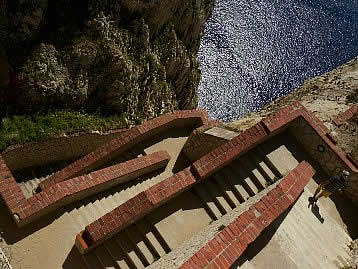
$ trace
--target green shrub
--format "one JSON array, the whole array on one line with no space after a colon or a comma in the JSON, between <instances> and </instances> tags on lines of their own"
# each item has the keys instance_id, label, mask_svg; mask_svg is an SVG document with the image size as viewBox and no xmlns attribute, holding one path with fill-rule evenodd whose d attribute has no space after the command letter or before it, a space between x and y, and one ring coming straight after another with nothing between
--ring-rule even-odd
<instances>
[{"instance_id":1,"label":"green shrub","mask_svg":"<svg viewBox=\"0 0 358 269\"><path fill-rule=\"evenodd\" d=\"M0 127L0 150L3 150L10 145L15 144L21 144L34 141L43 141L50 138L58 136L93 130L99 130L103 131L113 129L127 127L126 115L123 113L119 116L116 115L110 116L93 115L76 111L57 111L55 112L49 112L45 114L22 115L20 116L16 115L3 118Z\"/></svg>"}]
</instances>

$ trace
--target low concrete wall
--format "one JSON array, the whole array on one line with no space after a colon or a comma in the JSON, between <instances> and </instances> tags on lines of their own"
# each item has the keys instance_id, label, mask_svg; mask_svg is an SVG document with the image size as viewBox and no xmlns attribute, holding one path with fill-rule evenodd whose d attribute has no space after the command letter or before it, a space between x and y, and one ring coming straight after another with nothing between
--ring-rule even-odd
<instances>
[{"instance_id":1,"label":"low concrete wall","mask_svg":"<svg viewBox=\"0 0 358 269\"><path fill-rule=\"evenodd\" d=\"M103 169L86 175L70 179L59 183L26 199L5 164L3 166L1 175L4 175L4 180L0 180L0 193L1 197L5 202L13 216L18 226L22 226L52 211L65 205L110 188L115 185L126 182L130 180L164 167L168 164L170 157L166 151L160 151Z\"/></svg>"},{"instance_id":2,"label":"low concrete wall","mask_svg":"<svg viewBox=\"0 0 358 269\"><path fill-rule=\"evenodd\" d=\"M243 253L250 243L254 241L267 226L268 226L285 211L288 207L292 205L299 196L308 182L315 172L308 162L303 161L286 176L280 182L275 188L270 191L259 201L252 206L238 217L221 231L203 247L181 266L178 268L182 269L205 268L230 268Z\"/></svg>"},{"instance_id":3,"label":"low concrete wall","mask_svg":"<svg viewBox=\"0 0 358 269\"><path fill-rule=\"evenodd\" d=\"M23 145L11 146L1 153L10 170L14 172L32 167L43 166L61 161L71 161L79 158L94 150L100 146L115 138L119 137L126 129L117 129L119 130L114 130L106 134L98 134L94 133L84 134L74 136L54 138L47 141L27 143Z\"/></svg>"},{"instance_id":4,"label":"low concrete wall","mask_svg":"<svg viewBox=\"0 0 358 269\"><path fill-rule=\"evenodd\" d=\"M40 186L42 189L50 187L51 185L82 174L98 169L117 156L130 148L134 145L162 132L172 128L192 127L195 128L207 124L208 120L207 113L202 110L185 110L183 111L177 111L163 115L132 128L125 132L119 137L110 141L56 173L52 176L41 183Z\"/></svg>"},{"instance_id":5,"label":"low concrete wall","mask_svg":"<svg viewBox=\"0 0 358 269\"><path fill-rule=\"evenodd\" d=\"M314 160L318 162L325 172L330 176L335 176L340 175L343 170L348 170L351 174L349 180L353 180L348 185L346 193L351 200L356 201L358 200L358 174L356 171L358 167L354 167L355 165L348 157L335 146L331 139L326 136L319 136L313 127L305 120L301 118L298 118L290 124L289 131L302 145L309 155L311 155ZM318 150L320 146L322 152Z\"/></svg>"},{"instance_id":6,"label":"low concrete wall","mask_svg":"<svg viewBox=\"0 0 358 269\"><path fill-rule=\"evenodd\" d=\"M199 159L206 154L226 142L228 140L221 138L217 137L204 133L208 130L214 127L217 127L223 125L219 122L215 121L212 121L207 124L203 126L196 128L190 135L183 148L183 153L187 156L189 160L193 162Z\"/></svg>"}]
</instances>

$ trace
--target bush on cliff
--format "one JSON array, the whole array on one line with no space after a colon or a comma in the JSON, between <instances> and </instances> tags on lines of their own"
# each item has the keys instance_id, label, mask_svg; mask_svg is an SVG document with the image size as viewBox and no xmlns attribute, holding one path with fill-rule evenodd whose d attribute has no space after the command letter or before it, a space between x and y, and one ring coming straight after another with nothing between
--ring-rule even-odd
<instances>
[{"instance_id":1,"label":"bush on cliff","mask_svg":"<svg viewBox=\"0 0 358 269\"><path fill-rule=\"evenodd\" d=\"M107 130L127 127L126 118L124 114L120 116L103 116L98 114L92 115L87 113L75 111L66 110L64 111L56 111L43 114L38 113L31 115L20 115L2 118L0 128L0 149L1 151L13 144L22 144L27 142L42 141L53 137L88 131L95 130L99 130L103 131Z\"/></svg>"}]
</instances>

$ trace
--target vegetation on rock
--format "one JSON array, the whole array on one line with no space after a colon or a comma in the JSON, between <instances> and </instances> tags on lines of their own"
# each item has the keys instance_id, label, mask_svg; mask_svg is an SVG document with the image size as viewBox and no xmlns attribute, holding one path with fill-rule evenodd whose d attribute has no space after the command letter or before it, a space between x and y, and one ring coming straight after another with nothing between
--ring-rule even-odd
<instances>
[{"instance_id":1,"label":"vegetation on rock","mask_svg":"<svg viewBox=\"0 0 358 269\"><path fill-rule=\"evenodd\" d=\"M106 117L99 115L92 115L83 112L66 110L49 112L45 114L36 113L32 115L12 116L6 117L2 119L0 129L0 150L3 150L10 145L15 144L21 144L34 141L44 141L50 138L67 135L80 132L86 132L95 130L102 131L106 131L112 129L123 128L128 127L125 115L117 116L110 116Z\"/></svg>"},{"instance_id":2,"label":"vegetation on rock","mask_svg":"<svg viewBox=\"0 0 358 269\"><path fill-rule=\"evenodd\" d=\"M0 62L7 62L16 74L16 80L11 89L3 90L3 97L0 96L0 105L8 105L10 101L14 104L32 113L45 108L98 109L114 114L126 113L128 120L134 123L176 109L188 109L197 107L196 92L200 78L200 73L197 54L204 25L214 6L215 0L197 0L191 1L169 0L143 0L135 1L119 0L81 0L75 1L63 0L55 1L39 0L27 1L15 0L2 2L1 7L5 15L1 21L3 28L0 32L5 34L0 46Z\"/></svg>"}]
</instances>

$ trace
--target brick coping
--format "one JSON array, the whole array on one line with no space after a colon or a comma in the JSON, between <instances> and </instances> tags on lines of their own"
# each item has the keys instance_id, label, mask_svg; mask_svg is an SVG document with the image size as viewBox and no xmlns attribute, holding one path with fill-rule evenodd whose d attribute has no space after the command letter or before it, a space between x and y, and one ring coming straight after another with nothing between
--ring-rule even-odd
<instances>
[{"instance_id":1,"label":"brick coping","mask_svg":"<svg viewBox=\"0 0 358 269\"><path fill-rule=\"evenodd\" d=\"M330 133L323 123L310 112L305 109L298 101L291 105L282 109L275 113L270 115L254 126L244 131L238 136L223 144L204 156L187 168L148 189L146 193L142 192L128 202L129 208L116 209L108 214L94 225L90 224L85 230L86 234L77 236L76 245L84 238L89 245L93 239L96 245L112 232L116 232L137 219L191 186L197 182L206 178L240 155L266 139L281 129L287 127L288 123L299 117L303 119L307 122L332 150L335 155L342 160L345 166L355 174L358 170L342 151L335 144L329 137ZM16 217L20 205L27 201L22 193L20 188L13 177L4 160L0 157L0 195L12 214ZM97 231L94 227L98 228L97 224L100 223L102 228L105 219L113 222L119 218L123 218L120 226L108 231L104 228ZM156 121L152 121L147 125L142 125L137 132L146 133L148 129L153 130L162 131L156 127L167 124L162 124L162 120ZM177 117L172 113L166 123L170 122L173 117L180 120L185 119L190 112L185 111ZM51 194L56 190L49 188L51 196L56 197L56 193ZM133 209L139 209L139 214L133 214ZM191 116L189 116L198 119L203 123L202 117ZM126 141L130 140L134 137L129 137ZM101 148L105 153L105 148ZM143 200L139 199L141 196Z\"/></svg>"},{"instance_id":2,"label":"brick coping","mask_svg":"<svg viewBox=\"0 0 358 269\"><path fill-rule=\"evenodd\" d=\"M0 194L15 219L18 226L22 226L30 222L47 213L72 202L105 190L115 185L129 181L143 175L164 167L168 164L170 157L166 151L159 151L151 154L108 167L82 176L77 177L58 183L43 191L27 199L25 197L9 170L5 168L6 164L0 159L1 166L6 173L0 173L2 175L7 178L0 181Z\"/></svg>"},{"instance_id":3,"label":"brick coping","mask_svg":"<svg viewBox=\"0 0 358 269\"><path fill-rule=\"evenodd\" d=\"M354 116L358 111L358 106L354 105L353 104L350 108L343 112L338 115L333 121L334 124L339 127L340 126L342 125Z\"/></svg>"},{"instance_id":4,"label":"brick coping","mask_svg":"<svg viewBox=\"0 0 358 269\"><path fill-rule=\"evenodd\" d=\"M139 194L131 200L101 218L88 225L82 233L77 237L79 250L83 253L109 238L142 216L147 214L166 201L188 189L197 182L205 179L222 168L240 155L246 152L283 128L287 127L290 122L300 117L306 121L353 173L358 172L356 167L328 136L330 133L327 127L316 117L302 106L298 101L275 113L270 115L252 127L242 132L231 140L219 146L193 163L189 167L167 179L153 186L146 191Z\"/></svg>"},{"instance_id":5,"label":"brick coping","mask_svg":"<svg viewBox=\"0 0 358 269\"><path fill-rule=\"evenodd\" d=\"M303 161L294 168L290 173L280 180L279 184L248 209L242 213L221 231L190 258L179 267L181 269L189 269L208 268L223 269L230 268L243 253L250 243L256 240L260 233L291 206L297 199L310 179L311 179L315 172L311 165L307 162Z\"/></svg>"},{"instance_id":6,"label":"brick coping","mask_svg":"<svg viewBox=\"0 0 358 269\"><path fill-rule=\"evenodd\" d=\"M98 148L94 151L86 155L68 166L57 172L53 175L39 184L41 190L43 190L50 187L55 184L70 178L83 174L89 170L95 168L96 165L107 158L111 158L111 155L118 154L126 150L135 144L142 141L155 134L176 126L189 126L193 124L192 122L194 119L196 125L200 126L208 124L208 114L203 110L182 110L162 115L154 119L144 122L144 123L129 129L121 134L118 138L113 139L107 143Z\"/></svg>"}]
</instances>

